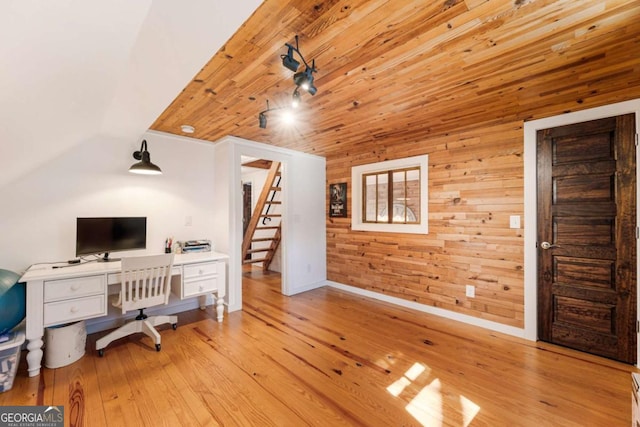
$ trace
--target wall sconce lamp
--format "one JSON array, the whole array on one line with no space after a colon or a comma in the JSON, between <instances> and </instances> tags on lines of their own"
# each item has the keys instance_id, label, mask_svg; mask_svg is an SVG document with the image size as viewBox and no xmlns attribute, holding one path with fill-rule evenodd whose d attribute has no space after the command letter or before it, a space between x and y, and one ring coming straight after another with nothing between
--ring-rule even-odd
<instances>
[{"instance_id":1,"label":"wall sconce lamp","mask_svg":"<svg viewBox=\"0 0 640 427\"><path fill-rule=\"evenodd\" d=\"M137 174L156 175L162 174L161 169L150 161L150 154L147 149L147 141L143 139L140 150L133 153L133 158L140 161L134 164L129 168L129 172Z\"/></svg>"}]
</instances>

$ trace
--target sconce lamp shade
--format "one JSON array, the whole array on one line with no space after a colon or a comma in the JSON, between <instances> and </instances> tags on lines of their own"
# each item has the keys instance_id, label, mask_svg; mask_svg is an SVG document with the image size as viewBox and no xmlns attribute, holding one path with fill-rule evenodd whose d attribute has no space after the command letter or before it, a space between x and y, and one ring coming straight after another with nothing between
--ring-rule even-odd
<instances>
[{"instance_id":1,"label":"sconce lamp shade","mask_svg":"<svg viewBox=\"0 0 640 427\"><path fill-rule=\"evenodd\" d=\"M135 151L133 154L133 158L140 161L136 163L129 168L129 172L137 174L153 175L157 175L162 174L161 169L150 161L150 154L147 149L147 144L146 140L143 140L139 151Z\"/></svg>"}]
</instances>

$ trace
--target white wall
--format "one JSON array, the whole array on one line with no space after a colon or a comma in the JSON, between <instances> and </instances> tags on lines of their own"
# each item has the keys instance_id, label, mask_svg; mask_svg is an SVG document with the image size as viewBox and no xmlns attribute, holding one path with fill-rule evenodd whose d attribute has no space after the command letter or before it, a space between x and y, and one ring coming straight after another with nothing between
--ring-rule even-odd
<instances>
[{"instance_id":1,"label":"white wall","mask_svg":"<svg viewBox=\"0 0 640 427\"><path fill-rule=\"evenodd\" d=\"M326 278L326 220L325 216L326 174L326 162L324 158L299 153L292 155L292 160L285 165L285 182L286 188L284 204L286 213L287 227L283 238L286 255L285 259L288 281L283 288L283 294L291 295L322 286Z\"/></svg>"},{"instance_id":2,"label":"white wall","mask_svg":"<svg viewBox=\"0 0 640 427\"><path fill-rule=\"evenodd\" d=\"M214 152L212 144L153 132L145 134L152 161L163 169L163 176L142 176L128 173L129 166L135 162L131 154L140 148L140 141L124 141L116 139L95 138L64 152L38 167L7 182L0 182L0 268L20 272L33 263L69 260L75 256L75 219L79 216L144 216L148 217L147 250L132 252L133 256L162 252L165 238L172 236L177 240L211 238L215 224L213 215L215 195L212 183L214 179ZM187 216L191 218L192 226L185 226Z\"/></svg>"},{"instance_id":3,"label":"white wall","mask_svg":"<svg viewBox=\"0 0 640 427\"><path fill-rule=\"evenodd\" d=\"M0 75L0 115L3 119L0 128L0 183L42 166L46 168L52 157L65 155L66 151L99 135L114 135L128 141L136 140L204 65L227 41L260 4L261 0L230 2L203 0L178 1L172 0L87 0L41 1L3 0L0 4L0 56L3 60Z\"/></svg>"}]
</instances>

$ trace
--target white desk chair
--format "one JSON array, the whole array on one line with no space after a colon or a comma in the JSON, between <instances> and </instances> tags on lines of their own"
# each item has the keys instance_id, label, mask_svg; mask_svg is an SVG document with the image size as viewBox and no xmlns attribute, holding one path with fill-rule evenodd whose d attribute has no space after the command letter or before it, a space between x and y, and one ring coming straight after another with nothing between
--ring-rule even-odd
<instances>
[{"instance_id":1,"label":"white desk chair","mask_svg":"<svg viewBox=\"0 0 640 427\"><path fill-rule=\"evenodd\" d=\"M172 324L173 329L177 329L177 316L160 315L148 317L143 310L150 307L168 303L171 286L171 272L173 261L173 254L165 254L161 255L126 258L122 258L121 290L117 298L113 301L113 305L122 309L123 314L131 310L139 310L139 315L134 319L96 341L96 346L99 356L103 357L105 347L114 341L132 334L142 332L153 339L158 352L161 348L161 338L155 326L167 323Z\"/></svg>"}]
</instances>

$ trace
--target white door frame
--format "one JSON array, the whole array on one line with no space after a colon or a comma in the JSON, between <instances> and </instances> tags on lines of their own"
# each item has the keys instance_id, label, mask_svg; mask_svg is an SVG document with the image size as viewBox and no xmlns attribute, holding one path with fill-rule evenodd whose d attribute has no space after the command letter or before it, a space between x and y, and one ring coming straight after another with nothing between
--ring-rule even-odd
<instances>
[{"instance_id":1,"label":"white door frame","mask_svg":"<svg viewBox=\"0 0 640 427\"><path fill-rule=\"evenodd\" d=\"M533 341L537 340L538 335L537 326L537 250L536 246L537 232L537 165L536 135L538 130L632 113L636 113L636 135L640 129L640 99L619 103L532 121L524 123L524 216L525 220L524 235L524 304L525 338ZM636 170L636 180L640 182L639 150L636 145L636 162L639 166ZM638 305L637 312L640 316L640 286L637 285ZM636 225L640 224L640 209L637 208ZM640 184L636 192L636 200L640 200ZM636 365L640 364L640 345L638 351ZM637 252L640 255L640 246L636 240ZM640 263L637 259L637 268L640 273Z\"/></svg>"}]
</instances>

